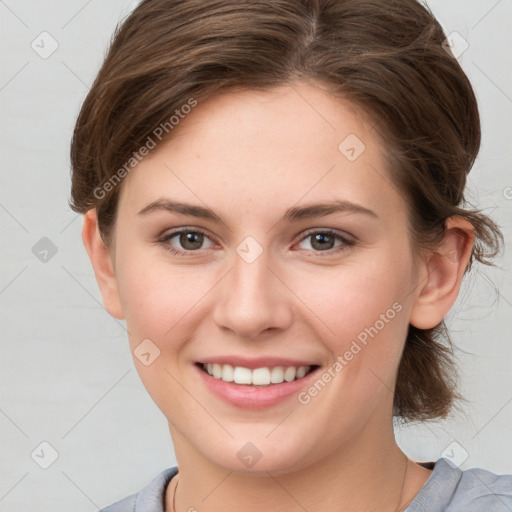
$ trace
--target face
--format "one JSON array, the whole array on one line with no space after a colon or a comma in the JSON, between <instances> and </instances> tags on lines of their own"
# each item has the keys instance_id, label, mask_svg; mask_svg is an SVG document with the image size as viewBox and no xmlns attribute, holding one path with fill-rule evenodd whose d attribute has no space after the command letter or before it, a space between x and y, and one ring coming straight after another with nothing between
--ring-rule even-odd
<instances>
[{"instance_id":1,"label":"face","mask_svg":"<svg viewBox=\"0 0 512 512\"><path fill-rule=\"evenodd\" d=\"M201 103L176 126L174 136L139 163L123 182L111 254L122 313L126 318L135 365L146 388L168 420L178 456L187 452L202 460L238 472L287 472L307 465L389 432L391 425L394 382L417 290L404 197L392 184L386 166L385 151L372 127L350 102L333 97L316 86L298 83L264 92L230 92Z\"/></svg>"}]
</instances>

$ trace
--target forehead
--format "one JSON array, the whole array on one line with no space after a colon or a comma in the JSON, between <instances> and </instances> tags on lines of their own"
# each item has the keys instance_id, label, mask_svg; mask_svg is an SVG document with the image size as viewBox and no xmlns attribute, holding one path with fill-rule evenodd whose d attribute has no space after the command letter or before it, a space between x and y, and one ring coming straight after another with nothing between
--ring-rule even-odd
<instances>
[{"instance_id":1,"label":"forehead","mask_svg":"<svg viewBox=\"0 0 512 512\"><path fill-rule=\"evenodd\" d=\"M301 202L338 199L370 204L372 208L402 208L401 199L390 179L386 166L386 152L369 118L350 102L333 96L313 85L297 83L266 91L247 91L227 92L201 102L174 127L172 137L158 146L127 175L120 201L137 208L165 194L188 201L203 202L214 208L248 209L263 214Z\"/></svg>"}]
</instances>

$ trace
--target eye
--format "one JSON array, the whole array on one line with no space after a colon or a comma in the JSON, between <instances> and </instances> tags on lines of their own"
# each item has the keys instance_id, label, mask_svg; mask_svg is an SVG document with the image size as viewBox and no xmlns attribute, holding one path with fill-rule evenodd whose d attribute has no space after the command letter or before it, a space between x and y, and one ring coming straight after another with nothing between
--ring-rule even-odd
<instances>
[{"instance_id":1,"label":"eye","mask_svg":"<svg viewBox=\"0 0 512 512\"><path fill-rule=\"evenodd\" d=\"M164 244L166 249L175 254L184 254L192 252L198 252L202 249L206 249L211 247L211 241L204 232L196 228L183 228L185 229L176 230L164 236L158 241ZM209 246L203 247L204 242L209 242Z\"/></svg>"},{"instance_id":2,"label":"eye","mask_svg":"<svg viewBox=\"0 0 512 512\"><path fill-rule=\"evenodd\" d=\"M346 236L340 234L331 230L324 230L318 231L311 232L301 239L299 246L303 244L300 248L308 250L312 250L315 252L328 252L326 251L336 252L346 250L355 244L354 240L350 239ZM304 246L304 244L309 246L310 247Z\"/></svg>"}]
</instances>

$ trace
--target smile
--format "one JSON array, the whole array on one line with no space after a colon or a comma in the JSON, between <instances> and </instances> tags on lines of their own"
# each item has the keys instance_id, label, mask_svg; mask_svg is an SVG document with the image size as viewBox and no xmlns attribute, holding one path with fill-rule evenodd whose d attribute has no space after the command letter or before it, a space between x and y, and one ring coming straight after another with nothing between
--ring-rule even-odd
<instances>
[{"instance_id":1,"label":"smile","mask_svg":"<svg viewBox=\"0 0 512 512\"><path fill-rule=\"evenodd\" d=\"M242 385L263 386L268 386L290 382L301 379L307 375L313 368L313 366L285 366L263 367L252 369L241 366L234 366L230 364L210 363L200 363L200 368L215 379Z\"/></svg>"},{"instance_id":2,"label":"smile","mask_svg":"<svg viewBox=\"0 0 512 512\"><path fill-rule=\"evenodd\" d=\"M321 370L321 366L308 357L301 360L270 356L270 355L250 358L226 354L207 358L196 362L193 366L200 381L213 395L232 406L247 409L260 409L277 405L296 396L313 381Z\"/></svg>"}]
</instances>

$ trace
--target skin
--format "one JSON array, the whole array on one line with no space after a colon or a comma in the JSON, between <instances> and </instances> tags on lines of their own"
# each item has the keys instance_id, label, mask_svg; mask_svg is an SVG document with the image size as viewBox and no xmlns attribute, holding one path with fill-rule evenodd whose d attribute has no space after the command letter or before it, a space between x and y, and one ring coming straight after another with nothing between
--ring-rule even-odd
<instances>
[{"instance_id":1,"label":"skin","mask_svg":"<svg viewBox=\"0 0 512 512\"><path fill-rule=\"evenodd\" d=\"M168 421L180 472L167 489L166 510L170 511L177 480L176 510L225 511L241 510L331 511L343 504L346 510L396 510L407 506L430 475L430 471L407 459L395 443L392 424L393 387L409 323L421 328L437 326L455 301L474 241L470 225L459 219L448 219L446 236L437 249L416 260L408 231L408 214L402 193L394 187L386 167L386 152L368 119L349 102L329 95L317 84L298 83L270 90L229 92L202 102L176 127L172 138L155 149L127 177L122 186L114 237L108 248L100 239L94 209L85 214L83 238L94 268L106 309L117 318L126 318L132 352L146 338L160 348L160 356L147 366L133 358L143 384ZM247 356L279 356L309 360L327 370L365 327L371 326L396 302L402 310L305 406L294 396L262 410L245 410L223 402L198 379L194 363L206 357L230 354ZM373 211L375 215L347 211L293 222L281 220L287 208L333 200L350 201ZM159 209L140 214L150 203L167 198L213 209L222 223ZM173 228L201 228L207 235L200 249L180 256L170 253L169 247L185 250L178 237L162 240ZM330 228L354 243L338 241L323 251L314 246L310 231L320 232ZM356 134L367 148L353 163L337 147L349 134ZM235 250L248 235L254 238L264 252L249 264ZM249 441L263 454L252 468L245 467L236 454Z\"/></svg>"}]
</instances>

